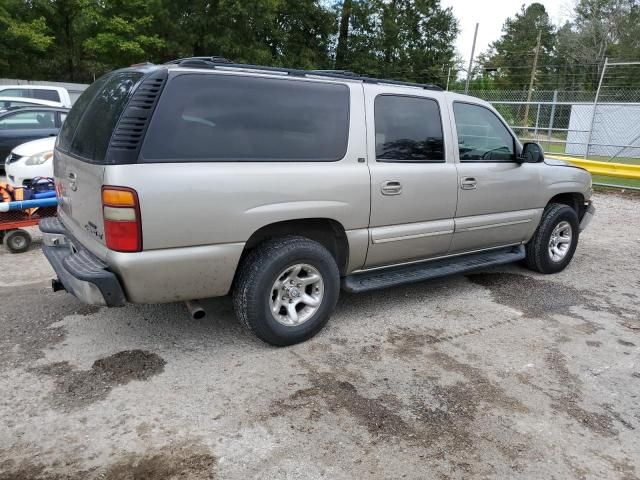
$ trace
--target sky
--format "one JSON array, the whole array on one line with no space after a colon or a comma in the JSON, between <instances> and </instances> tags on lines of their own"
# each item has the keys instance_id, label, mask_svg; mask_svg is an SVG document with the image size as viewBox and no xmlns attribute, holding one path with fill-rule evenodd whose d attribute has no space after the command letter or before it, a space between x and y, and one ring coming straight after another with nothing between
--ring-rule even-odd
<instances>
[{"instance_id":1,"label":"sky","mask_svg":"<svg viewBox=\"0 0 640 480\"><path fill-rule=\"evenodd\" d=\"M459 21L460 32L456 43L457 49L465 62L465 69L468 64L472 46L475 24L479 21L479 26L475 54L476 58L479 53L486 50L491 42L499 38L505 20L519 12L522 5L528 5L535 2L528 0L441 0L441 6L446 7L452 7L454 14ZM536 0L544 5L554 24L559 25L569 18L571 13L573 0Z\"/></svg>"}]
</instances>

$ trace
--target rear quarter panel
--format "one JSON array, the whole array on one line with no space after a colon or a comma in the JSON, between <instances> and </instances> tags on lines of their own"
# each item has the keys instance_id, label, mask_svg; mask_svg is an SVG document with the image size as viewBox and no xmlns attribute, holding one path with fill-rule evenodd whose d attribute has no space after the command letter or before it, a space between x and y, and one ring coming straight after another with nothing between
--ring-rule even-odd
<instances>
[{"instance_id":1,"label":"rear quarter panel","mask_svg":"<svg viewBox=\"0 0 640 480\"><path fill-rule=\"evenodd\" d=\"M246 242L255 231L264 226L281 221L306 218L328 218L338 221L347 231L366 230L369 222L370 182L367 164L357 160L366 158L364 106L362 85L350 83L350 133L346 155L337 162L210 162L154 163L108 166L105 170L104 184L126 186L136 190L140 199L144 251ZM366 235L354 235L353 237L366 239ZM362 254L362 263L366 252L366 243Z\"/></svg>"}]
</instances>

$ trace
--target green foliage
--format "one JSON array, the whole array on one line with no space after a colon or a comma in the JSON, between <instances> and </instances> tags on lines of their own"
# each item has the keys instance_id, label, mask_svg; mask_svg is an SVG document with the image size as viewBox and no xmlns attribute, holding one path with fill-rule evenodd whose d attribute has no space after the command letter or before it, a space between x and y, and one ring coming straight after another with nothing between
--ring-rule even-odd
<instances>
[{"instance_id":1,"label":"green foliage","mask_svg":"<svg viewBox=\"0 0 640 480\"><path fill-rule=\"evenodd\" d=\"M0 77L88 82L110 70L145 61L159 63L178 58L197 55L220 55L237 62L314 69L345 69L372 76L445 85L449 73L451 89L464 87L456 77L462 66L453 46L459 27L451 9L443 9L438 0L249 0L1 0L0 5ZM523 91L528 88L538 32L542 32L535 84L536 89L595 89L604 56L637 60L640 49L640 3L636 0L577 0L573 21L555 29L544 7L538 3L531 4L506 21L501 37L482 55L471 81L471 89L506 89ZM616 70L620 85L640 88L640 76L637 67Z\"/></svg>"},{"instance_id":2,"label":"green foliage","mask_svg":"<svg viewBox=\"0 0 640 480\"><path fill-rule=\"evenodd\" d=\"M152 0L103 0L105 1L90 5L85 14L89 24L87 31L87 38L81 43L89 62L97 68L104 69L112 69L142 61L147 58L155 58L165 42L155 32L153 11L160 6L159 2Z\"/></svg>"},{"instance_id":3,"label":"green foliage","mask_svg":"<svg viewBox=\"0 0 640 480\"><path fill-rule=\"evenodd\" d=\"M14 65L20 64L24 58L24 54L35 55L42 54L53 43L53 36L50 35L44 18L40 16L24 19L15 19L13 13L24 9L23 2L8 0L5 4L0 5L0 52L4 52L0 57L0 72L10 69ZM27 71L27 66L21 66L20 71Z\"/></svg>"},{"instance_id":4,"label":"green foliage","mask_svg":"<svg viewBox=\"0 0 640 480\"><path fill-rule=\"evenodd\" d=\"M481 77L493 80L492 89L527 90L532 70L537 33L542 32L541 48L536 73L534 88L540 90L596 90L605 58L624 60L638 60L640 49L640 3L636 0L578 0L574 10L573 20L557 28L550 24L548 15L542 5L533 3L505 22L502 37L491 45L489 51L482 54L479 60L479 69L475 71L474 81ZM608 75L608 88L640 88L639 68L633 67L616 67L615 74Z\"/></svg>"},{"instance_id":5,"label":"green foliage","mask_svg":"<svg viewBox=\"0 0 640 480\"><path fill-rule=\"evenodd\" d=\"M438 0L349 0L331 5L325 0L4 0L0 9L0 76L39 79L89 81L109 70L144 61L159 62L193 55L220 55L239 62L312 69L335 69L337 44L342 41L342 68L371 75L418 81L434 81L444 84L449 66L454 63L454 43L457 32L457 23L450 9L442 9Z\"/></svg>"},{"instance_id":6,"label":"green foliage","mask_svg":"<svg viewBox=\"0 0 640 480\"><path fill-rule=\"evenodd\" d=\"M351 30L347 42L347 49L344 62L351 70L375 76L399 79L417 82L434 82L445 85L448 67L455 63L455 51L453 45L458 32L457 22L450 9L442 9L439 0L353 0Z\"/></svg>"},{"instance_id":7,"label":"green foliage","mask_svg":"<svg viewBox=\"0 0 640 480\"><path fill-rule=\"evenodd\" d=\"M491 75L496 89L521 90L528 88L535 55L538 33L541 32L541 38L540 51L538 57L538 67L543 73L546 66L553 63L553 57L555 41L554 28L544 6L538 3L532 3L528 7L523 6L520 12L512 18L507 19L503 27L503 34L501 38L491 44L489 51L480 57L480 64L484 70L497 70ZM545 84L546 80L543 74L538 77L538 84Z\"/></svg>"}]
</instances>

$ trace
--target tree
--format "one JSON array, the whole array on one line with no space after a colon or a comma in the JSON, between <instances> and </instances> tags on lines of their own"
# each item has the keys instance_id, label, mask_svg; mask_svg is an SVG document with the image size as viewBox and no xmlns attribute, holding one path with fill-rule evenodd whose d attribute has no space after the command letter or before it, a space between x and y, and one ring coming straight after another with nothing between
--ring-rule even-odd
<instances>
[{"instance_id":1,"label":"tree","mask_svg":"<svg viewBox=\"0 0 640 480\"><path fill-rule=\"evenodd\" d=\"M104 0L93 3L86 13L90 21L91 25L89 36L82 44L90 59L93 71L101 74L113 69L145 61L151 58L156 58L157 54L164 44L155 31L153 12L158 6L158 2L154 0Z\"/></svg>"},{"instance_id":2,"label":"tree","mask_svg":"<svg viewBox=\"0 0 640 480\"><path fill-rule=\"evenodd\" d=\"M50 30L57 33L47 51L45 70L58 73L58 80L79 81L86 81L92 78L83 74L85 57L82 45L88 34L89 20L87 14L88 10L93 5L92 0L34 0L32 5L34 13L46 19L46 23Z\"/></svg>"},{"instance_id":3,"label":"tree","mask_svg":"<svg viewBox=\"0 0 640 480\"><path fill-rule=\"evenodd\" d=\"M575 18L573 22L568 22L559 30L557 43L558 59L565 64L564 71L558 71L559 76L564 78L564 88L596 90L605 57L615 57L622 59L637 60L640 47L640 4L635 0L579 0L575 9ZM616 68L616 86L640 86L637 68Z\"/></svg>"},{"instance_id":4,"label":"tree","mask_svg":"<svg viewBox=\"0 0 640 480\"><path fill-rule=\"evenodd\" d=\"M447 69L454 61L455 55L454 43L458 30L457 22L450 9L443 9L438 0L354 0L352 5L350 30L347 40L347 50L343 66L353 71L374 76L418 82L436 82L444 85L446 81Z\"/></svg>"},{"instance_id":5,"label":"tree","mask_svg":"<svg viewBox=\"0 0 640 480\"><path fill-rule=\"evenodd\" d=\"M4 4L0 6L0 50L2 54L0 58L0 75L14 78L29 74L34 65L29 63L25 63L25 59L42 55L49 47L55 38L48 29L45 18L41 16L36 16L30 6L18 0L7 0Z\"/></svg>"},{"instance_id":6,"label":"tree","mask_svg":"<svg viewBox=\"0 0 640 480\"><path fill-rule=\"evenodd\" d=\"M352 4L352 0L344 0L340 12L340 18L339 33L336 50L335 64L335 68L339 69L343 68L348 49L348 41L349 27L351 16Z\"/></svg>"},{"instance_id":7,"label":"tree","mask_svg":"<svg viewBox=\"0 0 640 480\"><path fill-rule=\"evenodd\" d=\"M554 63L555 31L544 6L538 3L532 3L528 7L523 6L520 12L505 21L502 31L502 36L490 45L489 51L482 54L479 59L479 63L484 72L490 71L493 73L485 73L494 79L497 88L511 90L523 90L528 89L535 56L537 36L541 32L541 41L537 64L536 81L535 85L542 88L552 83L552 77L548 73L548 66Z\"/></svg>"}]
</instances>

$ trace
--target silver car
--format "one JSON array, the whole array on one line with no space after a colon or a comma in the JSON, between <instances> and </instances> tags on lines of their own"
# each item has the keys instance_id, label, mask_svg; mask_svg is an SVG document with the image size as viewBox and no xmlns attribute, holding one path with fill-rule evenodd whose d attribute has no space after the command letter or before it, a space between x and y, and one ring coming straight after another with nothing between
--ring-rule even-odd
<instances>
[{"instance_id":1,"label":"silver car","mask_svg":"<svg viewBox=\"0 0 640 480\"><path fill-rule=\"evenodd\" d=\"M197 299L231 294L238 319L261 339L275 345L288 345L308 339L321 329L334 309L341 289L352 292L373 290L515 261L544 274L562 271L573 258L580 232L593 215L590 173L563 162L546 159L537 143L521 144L499 114L486 102L426 85L372 79L339 72L303 71L233 64L199 57L162 65L144 65L111 72L92 84L74 105L58 137L54 155L54 169L60 203L58 219L43 221L44 252L58 275L53 288L66 290L87 303L117 307L126 303L187 302L193 315L203 314Z\"/></svg>"}]
</instances>

